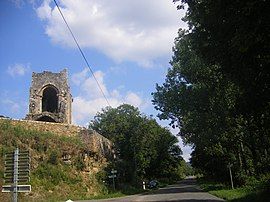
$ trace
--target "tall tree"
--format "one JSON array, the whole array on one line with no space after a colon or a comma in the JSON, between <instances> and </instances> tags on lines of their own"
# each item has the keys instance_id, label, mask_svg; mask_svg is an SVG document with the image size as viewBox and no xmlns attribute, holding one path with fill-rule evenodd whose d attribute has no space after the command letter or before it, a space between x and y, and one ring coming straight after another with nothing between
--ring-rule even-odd
<instances>
[{"instance_id":1,"label":"tall tree","mask_svg":"<svg viewBox=\"0 0 270 202\"><path fill-rule=\"evenodd\" d=\"M171 125L180 127L180 133L185 142L193 145L192 163L207 173L213 176L225 176L226 163L234 162L234 168L240 177L243 170L246 174L263 173L269 172L270 166L265 166L270 159L269 154L270 139L269 134L269 74L267 70L269 63L269 35L267 31L266 20L270 13L266 11L266 1L237 1L183 0L179 8L188 7L185 19L189 25L189 29L185 31L180 30L175 42L173 58L171 62L172 68L169 69L165 82L162 86L157 85L153 101L156 108L161 111L159 117L163 119L172 119Z\"/></svg>"}]
</instances>

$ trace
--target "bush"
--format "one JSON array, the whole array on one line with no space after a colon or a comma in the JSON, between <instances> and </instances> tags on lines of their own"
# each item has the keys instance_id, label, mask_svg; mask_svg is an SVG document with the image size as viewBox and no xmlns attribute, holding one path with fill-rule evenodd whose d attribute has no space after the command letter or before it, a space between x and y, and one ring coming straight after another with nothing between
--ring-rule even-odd
<instances>
[{"instance_id":1,"label":"bush","mask_svg":"<svg viewBox=\"0 0 270 202\"><path fill-rule=\"evenodd\" d=\"M100 182L102 182L106 180L107 178L107 172L103 170L99 171L97 174L96 172L96 176L95 174L97 180Z\"/></svg>"},{"instance_id":2,"label":"bush","mask_svg":"<svg viewBox=\"0 0 270 202\"><path fill-rule=\"evenodd\" d=\"M81 157L79 157L81 156L77 157L75 161L75 165L76 169L81 171L85 169L86 167L85 163Z\"/></svg>"},{"instance_id":3,"label":"bush","mask_svg":"<svg viewBox=\"0 0 270 202\"><path fill-rule=\"evenodd\" d=\"M57 165L59 161L58 160L58 154L55 150L51 152L48 159L48 163L52 164L53 165Z\"/></svg>"},{"instance_id":4,"label":"bush","mask_svg":"<svg viewBox=\"0 0 270 202\"><path fill-rule=\"evenodd\" d=\"M137 194L142 192L142 188L137 188L129 184L119 184L118 188L120 189L122 193L126 195Z\"/></svg>"}]
</instances>

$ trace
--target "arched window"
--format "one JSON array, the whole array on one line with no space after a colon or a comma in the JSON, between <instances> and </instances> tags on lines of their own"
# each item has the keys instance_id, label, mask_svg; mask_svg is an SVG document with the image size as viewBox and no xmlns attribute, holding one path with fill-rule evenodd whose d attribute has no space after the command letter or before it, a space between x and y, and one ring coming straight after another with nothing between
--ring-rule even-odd
<instances>
[{"instance_id":1,"label":"arched window","mask_svg":"<svg viewBox=\"0 0 270 202\"><path fill-rule=\"evenodd\" d=\"M45 111L49 112L53 112L53 113L58 111L58 99L57 92L55 88L49 86L43 90L42 103L42 112L46 112Z\"/></svg>"}]
</instances>

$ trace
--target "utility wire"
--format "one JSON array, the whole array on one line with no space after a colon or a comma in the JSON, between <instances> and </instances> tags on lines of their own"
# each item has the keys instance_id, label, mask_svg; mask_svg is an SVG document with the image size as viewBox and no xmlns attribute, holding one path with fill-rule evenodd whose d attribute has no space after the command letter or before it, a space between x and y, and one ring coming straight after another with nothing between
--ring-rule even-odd
<instances>
[{"instance_id":1,"label":"utility wire","mask_svg":"<svg viewBox=\"0 0 270 202\"><path fill-rule=\"evenodd\" d=\"M98 81L94 74L94 73L88 62L88 61L85 56L81 48L74 35L65 18L61 10L56 1L57 0L54 0L54 2L64 21L69 31L72 36L72 37L78 48L86 64L93 76L93 77L95 80L100 90L108 105L108 106L112 107L111 106L107 98Z\"/></svg>"}]
</instances>

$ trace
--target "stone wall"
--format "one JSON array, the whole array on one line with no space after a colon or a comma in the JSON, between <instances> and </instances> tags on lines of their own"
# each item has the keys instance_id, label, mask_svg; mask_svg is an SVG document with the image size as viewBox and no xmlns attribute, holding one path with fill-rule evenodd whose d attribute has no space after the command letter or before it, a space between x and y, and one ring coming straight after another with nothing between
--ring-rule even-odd
<instances>
[{"instance_id":1,"label":"stone wall","mask_svg":"<svg viewBox=\"0 0 270 202\"><path fill-rule=\"evenodd\" d=\"M20 126L24 128L29 130L33 130L45 132L49 132L62 136L67 136L72 137L78 136L87 146L88 150L99 155L100 156L111 156L112 152L112 145L111 141L94 131L91 131L83 127L75 125L59 123L45 122L38 121L24 120L12 120L4 118L0 118L0 122L5 120L9 120L12 125L16 126Z\"/></svg>"},{"instance_id":2,"label":"stone wall","mask_svg":"<svg viewBox=\"0 0 270 202\"><path fill-rule=\"evenodd\" d=\"M113 152L112 148L112 144L110 140L109 140L103 136L94 131L86 130L86 129L80 131L79 135L83 142L85 142L88 146L88 147L92 152L101 154L107 156L111 156Z\"/></svg>"},{"instance_id":3,"label":"stone wall","mask_svg":"<svg viewBox=\"0 0 270 202\"><path fill-rule=\"evenodd\" d=\"M23 120L10 120L10 123L15 126L20 126L26 129L33 130L35 130L45 132L51 132L58 135L69 136L75 136L84 128L79 126L73 125L60 123L44 122L39 121ZM5 120L0 118L0 121Z\"/></svg>"}]
</instances>

